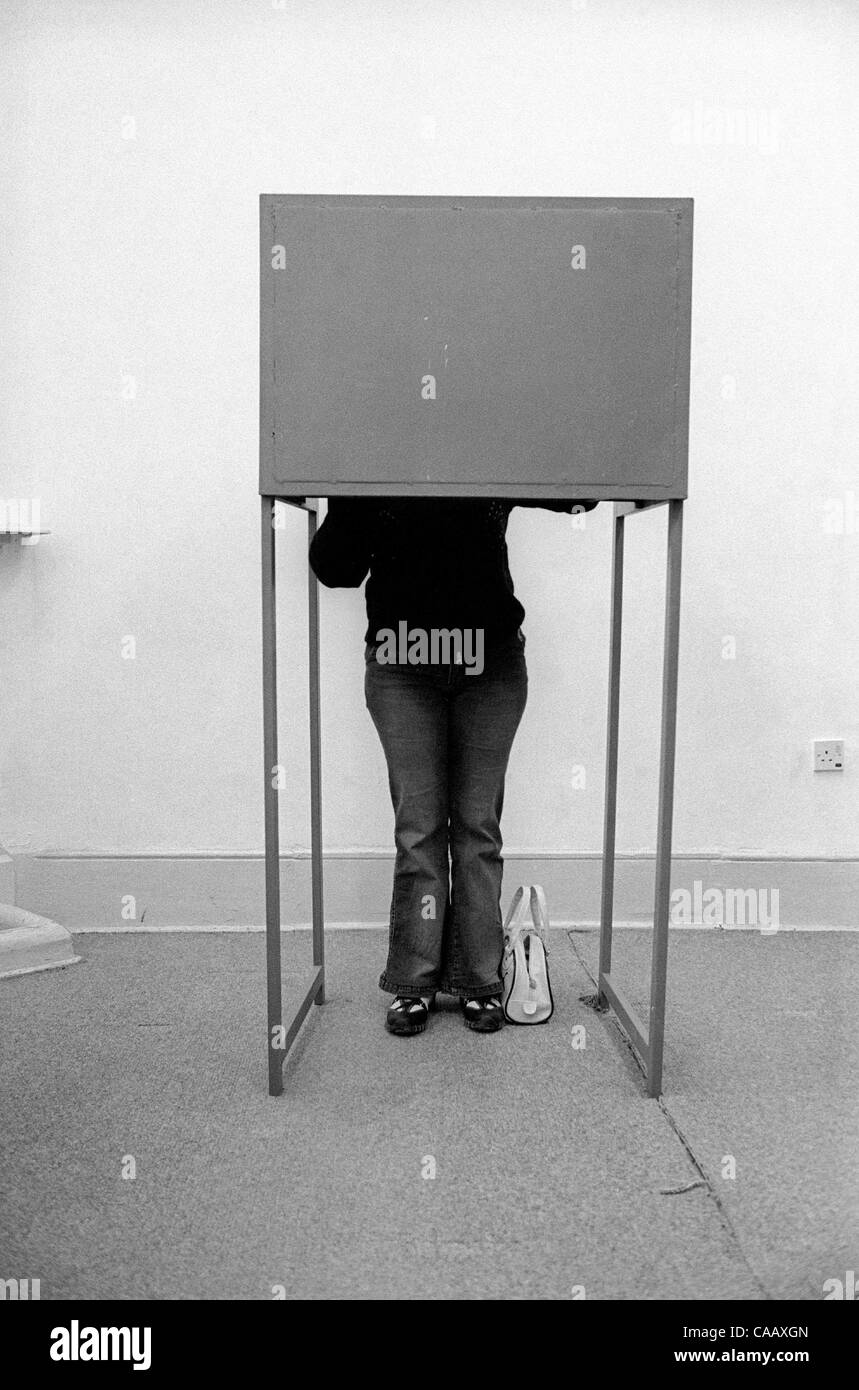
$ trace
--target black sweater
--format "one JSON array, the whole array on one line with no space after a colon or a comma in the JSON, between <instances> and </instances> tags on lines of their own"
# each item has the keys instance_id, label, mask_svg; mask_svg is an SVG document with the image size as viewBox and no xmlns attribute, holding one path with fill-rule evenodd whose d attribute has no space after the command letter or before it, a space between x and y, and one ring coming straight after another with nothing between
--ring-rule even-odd
<instances>
[{"instance_id":1,"label":"black sweater","mask_svg":"<svg viewBox=\"0 0 859 1390\"><path fill-rule=\"evenodd\" d=\"M483 628L487 645L516 632L524 617L524 608L516 598L508 564L506 532L510 512L514 506L538 506L557 511L591 510L599 504L595 501L572 501L456 498L330 498L328 514L310 546L310 565L320 581L328 587L359 587L369 572L366 594L368 624L364 640L375 641L380 628L397 629L402 620L411 628Z\"/></svg>"}]
</instances>

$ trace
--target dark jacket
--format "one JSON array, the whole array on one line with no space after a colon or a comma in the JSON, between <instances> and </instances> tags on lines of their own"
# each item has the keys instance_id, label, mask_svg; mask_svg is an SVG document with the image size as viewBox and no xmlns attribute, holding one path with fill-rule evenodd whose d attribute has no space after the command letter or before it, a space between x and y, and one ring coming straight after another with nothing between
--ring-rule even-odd
<instances>
[{"instance_id":1,"label":"dark jacket","mask_svg":"<svg viewBox=\"0 0 859 1390\"><path fill-rule=\"evenodd\" d=\"M405 620L411 628L483 628L488 643L516 632L524 617L524 608L516 597L508 563L506 529L513 506L541 507L569 513L596 508L597 501L430 498L331 498L325 521L316 533L310 549L310 563L319 580L328 587L359 587L370 572L366 590L368 624L364 640L375 641L380 628L396 629Z\"/></svg>"}]
</instances>

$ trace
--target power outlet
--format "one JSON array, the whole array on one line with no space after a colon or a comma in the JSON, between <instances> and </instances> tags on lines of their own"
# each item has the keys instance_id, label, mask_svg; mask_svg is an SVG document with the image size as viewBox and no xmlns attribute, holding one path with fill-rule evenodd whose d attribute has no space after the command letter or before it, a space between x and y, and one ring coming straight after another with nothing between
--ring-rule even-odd
<instances>
[{"instance_id":1,"label":"power outlet","mask_svg":"<svg viewBox=\"0 0 859 1390\"><path fill-rule=\"evenodd\" d=\"M843 770L844 762L843 741L832 739L814 740L814 772Z\"/></svg>"}]
</instances>

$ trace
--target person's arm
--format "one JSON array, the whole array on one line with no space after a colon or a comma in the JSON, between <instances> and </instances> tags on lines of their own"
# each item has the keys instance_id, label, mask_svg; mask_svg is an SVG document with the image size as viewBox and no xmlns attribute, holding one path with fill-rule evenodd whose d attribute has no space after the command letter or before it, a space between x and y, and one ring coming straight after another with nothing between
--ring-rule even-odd
<instances>
[{"instance_id":1,"label":"person's arm","mask_svg":"<svg viewBox=\"0 0 859 1390\"><path fill-rule=\"evenodd\" d=\"M366 577L370 566L378 504L375 499L357 498L330 498L325 520L316 532L309 551L310 565L319 580L328 587L359 587Z\"/></svg>"}]
</instances>

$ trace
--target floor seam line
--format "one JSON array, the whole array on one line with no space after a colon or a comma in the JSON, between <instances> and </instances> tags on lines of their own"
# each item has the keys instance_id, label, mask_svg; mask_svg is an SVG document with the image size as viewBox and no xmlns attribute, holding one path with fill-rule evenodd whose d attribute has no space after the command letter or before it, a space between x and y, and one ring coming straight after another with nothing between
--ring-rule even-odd
<instances>
[{"instance_id":1,"label":"floor seam line","mask_svg":"<svg viewBox=\"0 0 859 1390\"><path fill-rule=\"evenodd\" d=\"M701 1180L704 1190L715 1206L721 1226L735 1247L739 1258L755 1284L761 1291L765 1300L771 1301L773 1296L750 1262L733 1222L703 1164L697 1157L692 1146L669 1109L662 1095L655 1098L659 1109ZM646 1077L645 1069L636 1051L613 1010L605 1009L610 1021L636 1065L643 1078ZM565 934L575 957L598 993L598 981L579 951L571 930L567 929Z\"/></svg>"}]
</instances>

